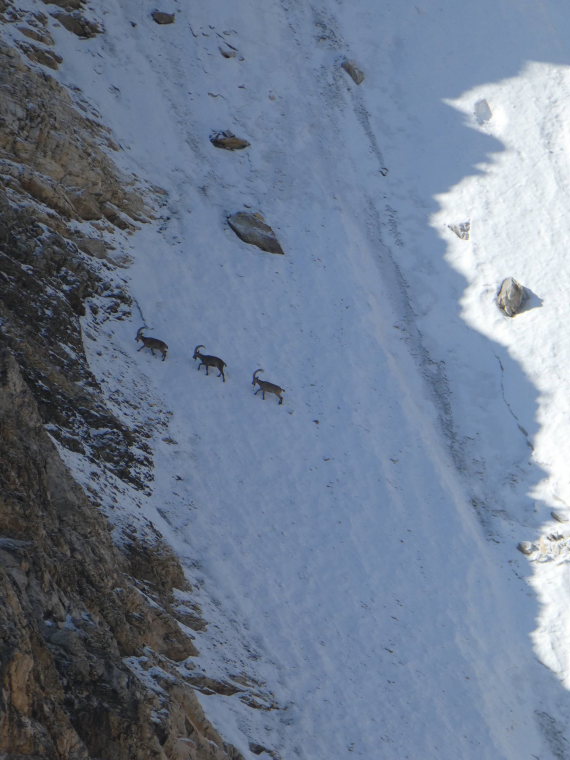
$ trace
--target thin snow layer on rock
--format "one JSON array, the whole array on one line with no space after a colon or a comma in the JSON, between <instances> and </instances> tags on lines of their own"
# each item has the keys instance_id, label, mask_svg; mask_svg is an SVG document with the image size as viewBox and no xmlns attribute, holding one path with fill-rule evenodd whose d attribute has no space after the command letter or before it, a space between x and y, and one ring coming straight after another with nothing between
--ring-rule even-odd
<instances>
[{"instance_id":1,"label":"thin snow layer on rock","mask_svg":"<svg viewBox=\"0 0 570 760\"><path fill-rule=\"evenodd\" d=\"M149 21L150 4L105 2L107 34L84 44L61 28L52 30L64 55L59 73L87 93L127 149L122 162L167 190L159 218L123 243L134 259L129 285L152 325L171 347L167 363L140 352L136 365L169 412L171 444L155 438L156 476L153 495L142 508L176 546L210 627L196 635L201 667L212 677L225 673L267 684L275 700L256 710L235 696L202 696L205 709L239 750L262 745L281 755L324 760L334 756L482 760L562 757L569 723L570 626L568 570L561 554L537 563L515 549L522 539L536 545L552 509L570 499L566 460L570 434L570 345L562 327L568 322L566 249L560 230L568 218L566 198L570 84L564 51L553 45L552 29L570 30L569 8L556 0L503 12L492 0L466 6L446 0L438 10L396 2L328 3L313 7L243 2L177 10L176 24L164 29ZM227 208L262 207L286 234L288 256L235 256L240 243L225 224ZM129 385L129 373L104 350L107 342L133 354L133 324L118 322L89 346L92 364L110 392ZM547 308L530 310L523 320L506 320L495 306L496 285L507 270L539 288ZM257 148L230 157L208 144L213 124L241 125ZM368 72L365 88L336 87L333 64L345 50L357 50ZM201 377L191 364L191 346L202 341L227 360L227 383ZM288 390L283 407L254 398L250 375L259 365ZM478 222L470 245L438 229L468 213ZM473 117L473 104L483 97L493 104L493 118L481 128ZM218 53L221 38L245 53L239 65ZM525 579L533 572L533 595Z\"/></svg>"}]
</instances>

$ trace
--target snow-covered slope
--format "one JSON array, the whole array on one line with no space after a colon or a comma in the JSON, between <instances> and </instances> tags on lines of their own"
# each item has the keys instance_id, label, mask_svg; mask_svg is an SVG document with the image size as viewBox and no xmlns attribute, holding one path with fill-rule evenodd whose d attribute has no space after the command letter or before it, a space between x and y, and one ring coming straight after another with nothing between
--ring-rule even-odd
<instances>
[{"instance_id":1,"label":"snow-covered slope","mask_svg":"<svg viewBox=\"0 0 570 760\"><path fill-rule=\"evenodd\" d=\"M166 190L157 220L119 242L134 261L123 276L153 334L169 342L167 362L137 349L133 337L141 322L118 322L89 343L93 368L114 398L150 399L169 421L168 433L156 429L154 495L137 503L183 558L210 628L196 635L201 657L195 666L207 676L251 683L250 707L238 696L203 696L203 705L225 736L250 758L263 746L283 758L475 759L570 758L566 727L570 716L568 587L565 528L549 518L570 500L564 453L569 435L566 241L568 162L570 8L562 0L402 3L277 0L166 4L176 23L157 26L148 0L105 0L92 12L102 19L106 33L84 41L53 24L64 60L58 76L93 103L123 149L122 166ZM226 224L226 215L246 208L263 213L279 237L286 256L269 255L240 241ZM498 312L494 295L505 276L514 276L532 291L527 310L512 320ZM198 370L191 356L196 343L227 361L227 382ZM286 390L284 404L252 394L251 375L257 367ZM208 138L214 130L232 130L252 146L233 154L213 147ZM358 87L340 67L344 58L354 59L367 76ZM471 239L462 241L447 225L471 222ZM538 542L529 559L515 550L520 539Z\"/></svg>"}]
</instances>

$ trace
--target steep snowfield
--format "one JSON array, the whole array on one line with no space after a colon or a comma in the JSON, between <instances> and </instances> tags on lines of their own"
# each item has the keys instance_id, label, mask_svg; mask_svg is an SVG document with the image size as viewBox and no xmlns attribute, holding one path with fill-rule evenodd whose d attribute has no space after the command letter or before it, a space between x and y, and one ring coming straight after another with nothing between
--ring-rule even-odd
<instances>
[{"instance_id":1,"label":"steep snowfield","mask_svg":"<svg viewBox=\"0 0 570 760\"><path fill-rule=\"evenodd\" d=\"M81 90L120 142L122 166L166 190L157 220L119 242L134 262L123 274L148 326L171 346L166 363L135 347L134 335L141 322L117 323L89 343L93 366L110 395L145 400L170 420L167 434L157 428L154 496L134 501L178 550L210 627L197 635L200 669L211 678L248 677L257 710L235 696L202 696L203 705L225 736L251 759L250 742L277 752L276 758L484 759L570 758L567 727L570 716L570 631L566 528L549 516L570 501L567 467L570 344L566 246L570 103L570 9L563 0L404 3L277 0L168 5L176 24L159 27L149 16L155 5L145 0L105 0L93 11L104 20L105 34L84 42L53 25L64 60L58 77ZM247 207L261 212L275 230L287 255L271 256L241 242L227 226L226 215ZM532 291L526 311L512 320L501 315L494 302L499 283L512 274ZM227 382L197 370L191 352L197 343L227 361ZM252 394L251 375L257 367L286 390L284 405ZM228 129L252 142L239 154L217 150L208 142L212 131ZM355 59L367 77L358 87L339 66L344 58ZM470 221L471 238L463 241L448 227ZM515 550L520 540L538 542L529 559ZM233 59L219 53L228 43L238 51Z\"/></svg>"}]
</instances>

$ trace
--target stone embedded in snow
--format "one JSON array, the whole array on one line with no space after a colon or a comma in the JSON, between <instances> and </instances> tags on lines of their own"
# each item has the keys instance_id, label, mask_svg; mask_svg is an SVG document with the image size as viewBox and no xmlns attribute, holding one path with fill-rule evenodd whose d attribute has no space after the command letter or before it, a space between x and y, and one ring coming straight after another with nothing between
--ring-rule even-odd
<instances>
[{"instance_id":1,"label":"stone embedded in snow","mask_svg":"<svg viewBox=\"0 0 570 760\"><path fill-rule=\"evenodd\" d=\"M151 14L154 21L158 24L170 24L174 23L175 19L175 13L168 13L157 10L154 10Z\"/></svg>"},{"instance_id":2,"label":"stone embedded in snow","mask_svg":"<svg viewBox=\"0 0 570 760\"><path fill-rule=\"evenodd\" d=\"M470 229L471 225L469 220L458 224L451 224L447 227L452 230L460 239L465 240L470 240Z\"/></svg>"},{"instance_id":3,"label":"stone embedded in snow","mask_svg":"<svg viewBox=\"0 0 570 760\"><path fill-rule=\"evenodd\" d=\"M551 514L552 518L556 520L561 523L565 523L570 521L570 518L567 513L558 511L552 511Z\"/></svg>"},{"instance_id":4,"label":"stone embedded in snow","mask_svg":"<svg viewBox=\"0 0 570 760\"><path fill-rule=\"evenodd\" d=\"M508 317L513 317L520 311L521 307L526 299L527 295L525 288L512 277L508 277L503 280L497 298L497 302L500 309L506 313Z\"/></svg>"},{"instance_id":5,"label":"stone embedded in snow","mask_svg":"<svg viewBox=\"0 0 570 760\"><path fill-rule=\"evenodd\" d=\"M528 541L522 541L517 545L517 549L524 554L528 556L536 550L536 546L532 543Z\"/></svg>"},{"instance_id":6,"label":"stone embedded in snow","mask_svg":"<svg viewBox=\"0 0 570 760\"><path fill-rule=\"evenodd\" d=\"M348 60L344 60L341 65L344 70L350 75L353 80L357 85L361 84L364 80L365 76L364 74L354 61Z\"/></svg>"},{"instance_id":7,"label":"stone embedded in snow","mask_svg":"<svg viewBox=\"0 0 570 760\"><path fill-rule=\"evenodd\" d=\"M491 120L493 114L489 105L486 99L480 99L475 105L474 110L474 114L476 119L479 124L484 124Z\"/></svg>"},{"instance_id":8,"label":"stone embedded in snow","mask_svg":"<svg viewBox=\"0 0 570 760\"><path fill-rule=\"evenodd\" d=\"M236 150L240 150L249 147L250 143L245 139L237 137L230 131L215 132L210 138L210 140L215 147L231 151Z\"/></svg>"},{"instance_id":9,"label":"stone embedded in snow","mask_svg":"<svg viewBox=\"0 0 570 760\"><path fill-rule=\"evenodd\" d=\"M276 254L284 254L284 253L271 227L265 223L263 217L260 213L246 212L238 212L227 217L229 225L239 238L245 242L256 246L265 251Z\"/></svg>"},{"instance_id":10,"label":"stone embedded in snow","mask_svg":"<svg viewBox=\"0 0 570 760\"><path fill-rule=\"evenodd\" d=\"M225 47L219 46L219 50L220 52L223 57L228 59L236 57L237 53L237 49L230 47Z\"/></svg>"}]
</instances>

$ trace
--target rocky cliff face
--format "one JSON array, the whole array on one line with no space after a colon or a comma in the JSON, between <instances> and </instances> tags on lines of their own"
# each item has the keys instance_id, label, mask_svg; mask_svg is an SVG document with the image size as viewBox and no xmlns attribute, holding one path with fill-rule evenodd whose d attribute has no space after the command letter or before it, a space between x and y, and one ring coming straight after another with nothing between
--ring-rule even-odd
<instances>
[{"instance_id":1,"label":"rocky cliff face","mask_svg":"<svg viewBox=\"0 0 570 760\"><path fill-rule=\"evenodd\" d=\"M236 758L240 755L225 744L205 720L192 690L175 667L195 653L191 639L179 627L171 588L184 588L185 582L178 563L156 535L150 543L135 538L123 554L114 544L108 524L73 480L44 429L36 403L13 354L5 348L0 351L0 477L2 497L0 504L0 677L0 757L82 758L101 757L128 758ZM145 654L142 667L160 674L151 684L129 667L130 659Z\"/></svg>"},{"instance_id":2,"label":"rocky cliff face","mask_svg":"<svg viewBox=\"0 0 570 760\"><path fill-rule=\"evenodd\" d=\"M151 214L134 179L122 176L109 156L116 147L105 128L48 74L58 64L45 13L27 14L0 0L0 21L17 25L25 39L17 48L0 43L0 167L3 188L0 193L0 554L0 758L103 759L183 758L221 760L240 757L206 721L191 685L192 630L203 625L197 610L178 604L175 588L190 592L182 567L151 525L123 526L118 543L96 502L97 489L86 495L65 467L56 446L73 452L130 487L144 491L152 480L152 462L145 429L119 421L106 405L97 380L90 371L83 349L80 318L88 307L95 325L130 315L130 296L116 285L115 268L125 263L108 242L113 230L128 230L148 221ZM101 29L82 14L82 2L71 0L48 6L70 32L88 37ZM97 307L88 299L98 296Z\"/></svg>"}]
</instances>

